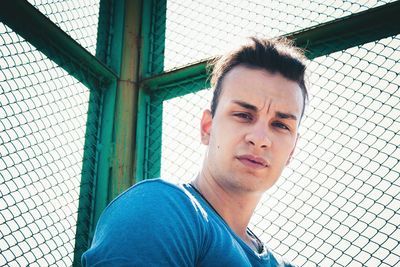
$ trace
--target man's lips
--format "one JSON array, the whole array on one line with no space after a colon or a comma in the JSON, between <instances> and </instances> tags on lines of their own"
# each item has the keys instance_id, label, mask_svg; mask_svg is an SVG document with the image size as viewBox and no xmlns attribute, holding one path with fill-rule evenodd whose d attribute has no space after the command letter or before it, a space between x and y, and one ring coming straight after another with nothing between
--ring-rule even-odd
<instances>
[{"instance_id":1,"label":"man's lips","mask_svg":"<svg viewBox=\"0 0 400 267\"><path fill-rule=\"evenodd\" d=\"M249 167L256 168L264 168L269 166L269 163L261 157L256 156L252 155L241 155L236 157L240 162Z\"/></svg>"}]
</instances>

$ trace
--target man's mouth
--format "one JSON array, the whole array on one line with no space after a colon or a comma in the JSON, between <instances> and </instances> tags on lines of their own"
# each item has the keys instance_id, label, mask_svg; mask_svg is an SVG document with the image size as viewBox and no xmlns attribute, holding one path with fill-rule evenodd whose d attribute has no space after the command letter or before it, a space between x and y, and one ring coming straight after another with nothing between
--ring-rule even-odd
<instances>
[{"instance_id":1,"label":"man's mouth","mask_svg":"<svg viewBox=\"0 0 400 267\"><path fill-rule=\"evenodd\" d=\"M246 166L248 167L260 169L260 168L264 168L269 166L268 162L265 160L263 158L252 155L241 155L237 157L238 160Z\"/></svg>"}]
</instances>

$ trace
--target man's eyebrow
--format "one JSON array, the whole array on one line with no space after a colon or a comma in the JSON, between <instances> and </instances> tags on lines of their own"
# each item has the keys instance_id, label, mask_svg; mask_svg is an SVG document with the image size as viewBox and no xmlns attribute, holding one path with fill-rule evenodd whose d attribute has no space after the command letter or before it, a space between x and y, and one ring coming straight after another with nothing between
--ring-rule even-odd
<instances>
[{"instance_id":1,"label":"man's eyebrow","mask_svg":"<svg viewBox=\"0 0 400 267\"><path fill-rule=\"evenodd\" d=\"M256 112L258 111L258 108L256 106L243 101L237 100L233 100L232 102L246 109Z\"/></svg>"},{"instance_id":2,"label":"man's eyebrow","mask_svg":"<svg viewBox=\"0 0 400 267\"><path fill-rule=\"evenodd\" d=\"M256 106L243 101L237 100L233 100L232 102L246 109L256 112L258 111L258 108ZM289 113L280 112L276 112L275 115L277 117L283 119L288 119L297 120L297 116L294 115Z\"/></svg>"},{"instance_id":3,"label":"man's eyebrow","mask_svg":"<svg viewBox=\"0 0 400 267\"><path fill-rule=\"evenodd\" d=\"M288 113L278 112L274 113L276 114L276 117L278 117L282 119L288 119L297 120L297 117L295 115Z\"/></svg>"}]
</instances>

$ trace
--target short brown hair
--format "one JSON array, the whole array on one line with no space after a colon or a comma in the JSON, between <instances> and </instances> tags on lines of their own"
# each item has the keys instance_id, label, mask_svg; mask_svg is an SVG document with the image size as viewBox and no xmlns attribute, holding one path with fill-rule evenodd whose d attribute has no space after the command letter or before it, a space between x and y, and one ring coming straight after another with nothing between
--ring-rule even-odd
<instances>
[{"instance_id":1,"label":"short brown hair","mask_svg":"<svg viewBox=\"0 0 400 267\"><path fill-rule=\"evenodd\" d=\"M306 67L304 63L306 59L302 50L294 46L292 41L286 38L266 39L259 39L254 37L249 39L251 42L241 46L234 50L216 59L211 64L212 71L211 78L211 84L214 88L213 98L211 105L211 113L214 117L217 108L219 99L222 89L222 82L225 76L230 70L239 65L245 66L251 68L267 70L272 73L278 72L286 78L290 80L298 83L301 89L303 98L303 106L301 116L303 115L308 96L307 89L305 83L305 73Z\"/></svg>"}]
</instances>

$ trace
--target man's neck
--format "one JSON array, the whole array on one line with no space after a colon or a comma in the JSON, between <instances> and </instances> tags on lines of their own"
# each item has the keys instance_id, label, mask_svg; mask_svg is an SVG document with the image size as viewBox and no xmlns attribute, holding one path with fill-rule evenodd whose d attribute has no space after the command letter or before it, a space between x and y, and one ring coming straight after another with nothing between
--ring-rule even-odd
<instances>
[{"instance_id":1,"label":"man's neck","mask_svg":"<svg viewBox=\"0 0 400 267\"><path fill-rule=\"evenodd\" d=\"M192 183L193 185L202 195L225 221L233 231L247 243L248 243L249 239L247 232L247 227L250 221L252 215L262 195L256 193L244 192L230 190L218 184L212 179L207 179L200 174Z\"/></svg>"}]
</instances>

